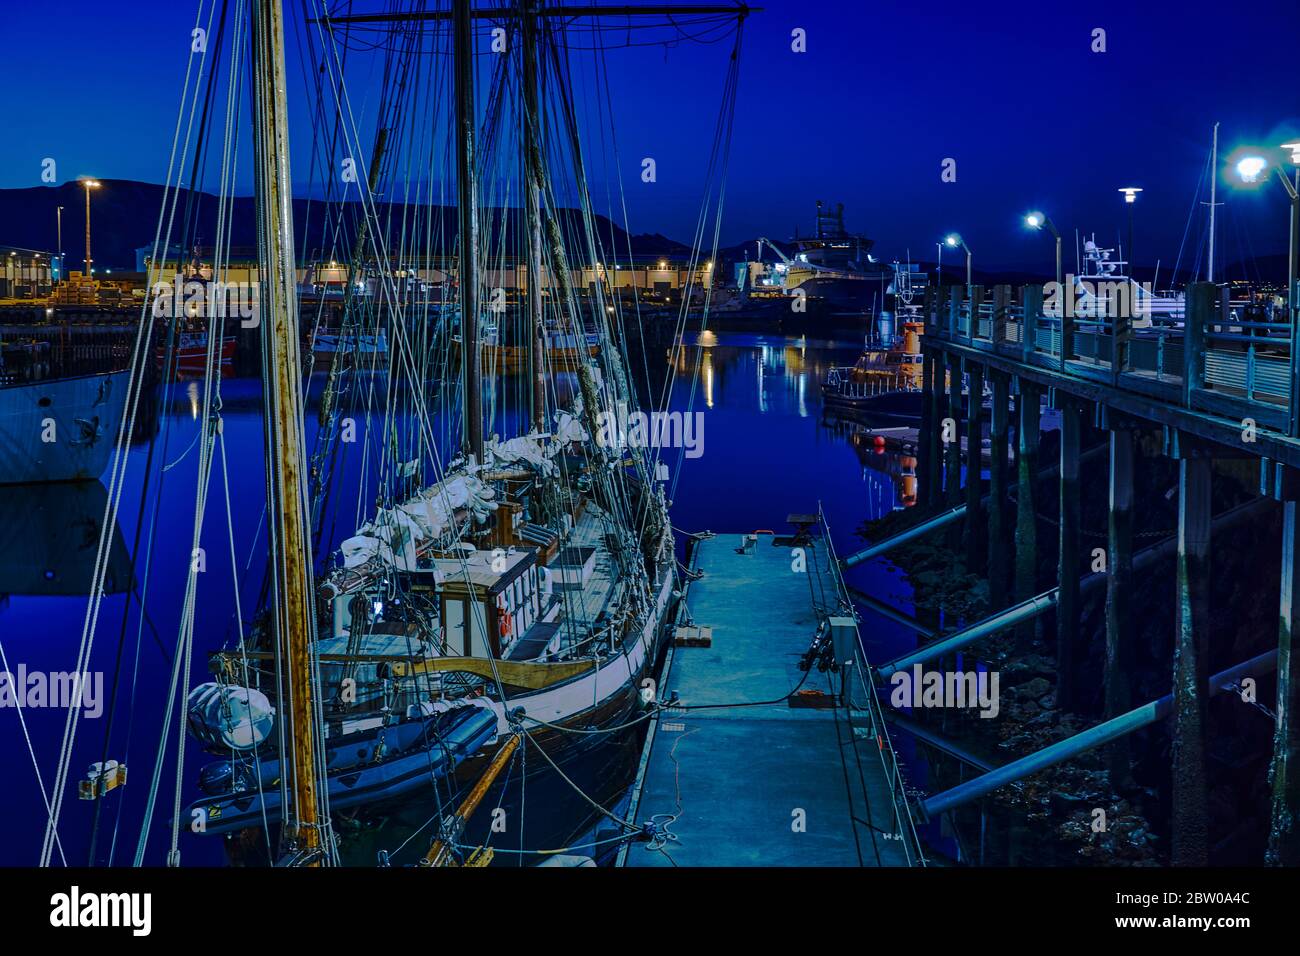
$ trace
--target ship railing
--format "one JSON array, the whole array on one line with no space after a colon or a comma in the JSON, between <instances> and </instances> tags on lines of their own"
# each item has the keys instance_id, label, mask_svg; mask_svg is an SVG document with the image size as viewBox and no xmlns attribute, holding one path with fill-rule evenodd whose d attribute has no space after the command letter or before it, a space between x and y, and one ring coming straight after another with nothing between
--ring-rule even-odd
<instances>
[{"instance_id":1,"label":"ship railing","mask_svg":"<svg viewBox=\"0 0 1300 956\"><path fill-rule=\"evenodd\" d=\"M845 709L854 743L861 738L874 741L891 796L892 828L885 838L900 841L909 866L926 866L927 862L918 833L904 774L890 735L883 708L870 671L857 622L858 618L832 540L823 505L818 501L818 522L827 551L830 571L836 594L841 606L850 609L854 623L853 658L849 667L841 663L842 680L851 684L845 687L841 704ZM855 701L863 706L852 706Z\"/></svg>"}]
</instances>

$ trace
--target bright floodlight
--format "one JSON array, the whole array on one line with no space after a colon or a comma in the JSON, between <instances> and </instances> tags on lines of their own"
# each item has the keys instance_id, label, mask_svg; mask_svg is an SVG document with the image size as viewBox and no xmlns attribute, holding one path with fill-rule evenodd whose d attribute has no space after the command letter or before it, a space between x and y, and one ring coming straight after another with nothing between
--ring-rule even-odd
<instances>
[{"instance_id":1,"label":"bright floodlight","mask_svg":"<svg viewBox=\"0 0 1300 956\"><path fill-rule=\"evenodd\" d=\"M101 185L98 181L91 179L82 179L80 181L83 186L87 188L96 188Z\"/></svg>"},{"instance_id":2,"label":"bright floodlight","mask_svg":"<svg viewBox=\"0 0 1300 956\"><path fill-rule=\"evenodd\" d=\"M1290 159L1293 164L1300 164L1300 142L1282 143L1281 148L1290 152Z\"/></svg>"},{"instance_id":3,"label":"bright floodlight","mask_svg":"<svg viewBox=\"0 0 1300 956\"><path fill-rule=\"evenodd\" d=\"M1045 221L1045 216L1040 212L1032 212L1025 216L1025 224L1031 228L1041 229Z\"/></svg>"},{"instance_id":4,"label":"bright floodlight","mask_svg":"<svg viewBox=\"0 0 1300 956\"><path fill-rule=\"evenodd\" d=\"M1126 204L1131 204L1135 202L1136 194L1144 190L1140 187L1123 187L1118 190L1124 194Z\"/></svg>"},{"instance_id":5,"label":"bright floodlight","mask_svg":"<svg viewBox=\"0 0 1300 956\"><path fill-rule=\"evenodd\" d=\"M959 234L953 233L947 236L944 241L949 247L956 248L962 244L962 239Z\"/></svg>"},{"instance_id":6,"label":"bright floodlight","mask_svg":"<svg viewBox=\"0 0 1300 956\"><path fill-rule=\"evenodd\" d=\"M1255 156L1248 156L1241 159L1236 165L1236 170L1243 181L1247 183L1257 182L1261 174L1267 166L1267 162L1263 157Z\"/></svg>"}]
</instances>

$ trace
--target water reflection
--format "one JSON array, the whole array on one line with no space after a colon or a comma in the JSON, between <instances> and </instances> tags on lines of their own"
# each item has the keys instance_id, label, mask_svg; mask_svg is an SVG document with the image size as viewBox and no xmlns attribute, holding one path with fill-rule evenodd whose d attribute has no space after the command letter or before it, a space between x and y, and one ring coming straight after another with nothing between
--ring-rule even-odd
<instances>
[{"instance_id":1,"label":"water reflection","mask_svg":"<svg viewBox=\"0 0 1300 956\"><path fill-rule=\"evenodd\" d=\"M704 415L704 453L696 459L669 453L673 524L684 531L732 532L787 527L786 515L825 509L840 554L860 546L859 524L916 501L915 452L894 441L895 432L825 413L819 386L832 366L850 364L860 351L857 343L708 331L674 349L656 348L630 357L640 394L659 397L671 373L668 409ZM105 602L91 668L112 673L125 634L127 665L117 703L139 717L114 723L110 755L155 754L188 573L199 456L191 450L200 430L202 387L190 382L165 387L159 418L146 394L130 454L118 532L111 547L106 592L119 595L130 581L130 558L123 542L141 534L140 574L149 565L142 645L138 606L121 596ZM106 495L102 483L83 486L41 486L0 491L0 592L16 596L0 610L0 634L43 634L22 647L24 659L51 667L71 667L82 628ZM182 678L186 687L205 678L207 656L239 634L234 589L247 620L258 603L267 551L263 523L262 409L260 381L227 377L222 383L223 452L228 453L228 470L215 471L201 542L206 551L205 573L198 578L192 671ZM339 463L331 506L324 511L321 556L357 527L374 500L378 466L360 445ZM868 656L884 660L915 646L915 637L897 624L864 614ZM366 407L369 392L383 393L385 372L358 374L340 408L356 408L358 433L380 426L383 415ZM850 582L905 609L911 593L887 567L854 568ZM134 845L143 812L143 786L114 796L113 821ZM510 375L500 387L488 433L512 434L520 412L508 403L527 391ZM9 846L0 862L34 859L41 842L40 828L12 825L0 829ZM159 434L152 467L168 466L161 496L138 510L150 435ZM223 862L220 842L182 834L185 864ZM42 819L39 792L29 788L7 802L9 821ZM34 721L37 753L58 753L62 720ZM73 766L100 759L105 747L103 727L78 740ZM88 817L69 815L62 838L81 855L89 842ZM168 840L162 819L156 819L145 862L162 863ZM306 441L313 443L323 375L310 380ZM439 410L431 423L440 442L459 433L458 413ZM24 767L29 759L14 739L0 739L0 758ZM407 836L395 818L376 843L391 848ZM192 767L204 758L187 746L184 797L193 795ZM175 778L175 747L170 745L160 779ZM62 595L56 608L18 595ZM561 395L573 390L569 380L558 383ZM429 810L409 814L424 823ZM922 765L914 782L925 784ZM224 507L228 481L231 509Z\"/></svg>"},{"instance_id":2,"label":"water reflection","mask_svg":"<svg viewBox=\"0 0 1300 956\"><path fill-rule=\"evenodd\" d=\"M3 486L0 490L0 602L7 604L10 596L37 597L60 597L89 595L108 494L102 482L86 482ZM128 588L131 578L130 559L119 527L112 538L106 559L105 594L117 594Z\"/></svg>"}]
</instances>

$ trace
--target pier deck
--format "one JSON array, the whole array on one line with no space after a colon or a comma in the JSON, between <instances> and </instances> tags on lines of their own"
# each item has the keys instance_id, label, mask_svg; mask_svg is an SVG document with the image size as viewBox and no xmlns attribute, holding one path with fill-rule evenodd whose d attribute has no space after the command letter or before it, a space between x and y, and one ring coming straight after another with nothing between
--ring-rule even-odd
<instances>
[{"instance_id":1,"label":"pier deck","mask_svg":"<svg viewBox=\"0 0 1300 956\"><path fill-rule=\"evenodd\" d=\"M704 576L690 585L687 600L693 624L712 628L712 646L673 646L660 687L661 700L677 691L680 707L665 708L648 734L632 810L636 823L666 823L671 837L659 852L652 844L632 843L620 855L621 866L901 866L919 862L910 819L896 811L893 757L886 734L875 703L860 683L855 698L869 705L849 710L839 698L841 675L811 669L801 691L821 691L830 707L793 707L785 700L805 676L797 666L824 618L839 620L857 644L856 626L843 616L838 594L842 586L822 537L803 544L808 571L796 573L791 545L775 546L771 534L760 534L749 553L738 553L745 535L727 532L697 543L693 564ZM692 706L761 701L778 703L690 710Z\"/></svg>"}]
</instances>

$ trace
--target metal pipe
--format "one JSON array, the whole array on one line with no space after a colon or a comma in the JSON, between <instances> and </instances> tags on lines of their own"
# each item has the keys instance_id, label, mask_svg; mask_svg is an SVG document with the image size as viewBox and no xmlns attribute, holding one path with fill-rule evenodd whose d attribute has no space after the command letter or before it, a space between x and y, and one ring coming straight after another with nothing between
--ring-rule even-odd
<instances>
[{"instance_id":1,"label":"metal pipe","mask_svg":"<svg viewBox=\"0 0 1300 956\"><path fill-rule=\"evenodd\" d=\"M1058 586L981 620L941 640L916 650L877 667L876 672L882 678L887 678L898 670L920 663L924 663L940 655L954 651L998 631L1032 619L1053 608L1060 599ZM1133 560L1133 571L1141 570L1175 551L1178 539L1171 533L1170 537L1135 554ZM1217 530L1227 524L1267 506L1271 499L1259 498L1229 510L1214 520L1213 527ZM1109 580L1106 572L1097 572L1084 576L1079 583L1080 596Z\"/></svg>"},{"instance_id":2,"label":"metal pipe","mask_svg":"<svg viewBox=\"0 0 1300 956\"><path fill-rule=\"evenodd\" d=\"M931 531L939 529L962 517L965 513L966 505L962 504L854 554L842 559L841 567L847 569L886 552L896 546L905 543ZM1106 451L1106 445L1098 445L1081 454L1080 461L1086 461ZM1039 480L1050 477L1059 472L1059 464L1039 472ZM985 495L981 500L981 507L987 506L992 495Z\"/></svg>"},{"instance_id":3,"label":"metal pipe","mask_svg":"<svg viewBox=\"0 0 1300 956\"><path fill-rule=\"evenodd\" d=\"M934 631L922 624L914 618L857 588L845 585L851 596L869 609L911 630L927 639L932 639L936 636Z\"/></svg>"},{"instance_id":4,"label":"metal pipe","mask_svg":"<svg viewBox=\"0 0 1300 956\"><path fill-rule=\"evenodd\" d=\"M991 634L1034 618L1056 607L1060 588L1053 588L984 619L947 637L878 667L877 672L881 678L887 678L898 671L955 650Z\"/></svg>"},{"instance_id":5,"label":"metal pipe","mask_svg":"<svg viewBox=\"0 0 1300 956\"><path fill-rule=\"evenodd\" d=\"M945 737L936 733L918 722L907 718L901 712L887 709L884 713L886 721L901 730L942 752L985 773L992 772L996 767Z\"/></svg>"},{"instance_id":6,"label":"metal pipe","mask_svg":"<svg viewBox=\"0 0 1300 956\"><path fill-rule=\"evenodd\" d=\"M966 504L961 504L865 549L843 559L842 567L847 569L886 552L896 546L948 525L962 517L966 509Z\"/></svg>"},{"instance_id":7,"label":"metal pipe","mask_svg":"<svg viewBox=\"0 0 1300 956\"><path fill-rule=\"evenodd\" d=\"M1173 695L1169 694L1064 740L1057 742L981 776L924 800L920 806L928 819L988 794L998 788L1150 725L1169 716L1173 709ZM1244 677L1268 672L1276 665L1276 650L1271 650L1212 676L1208 679L1208 692L1211 697L1220 694L1226 685L1236 685Z\"/></svg>"}]
</instances>

